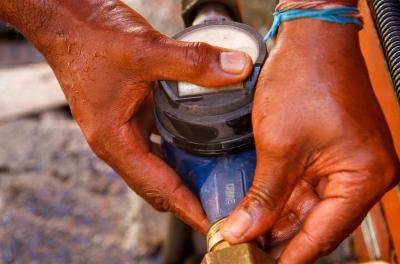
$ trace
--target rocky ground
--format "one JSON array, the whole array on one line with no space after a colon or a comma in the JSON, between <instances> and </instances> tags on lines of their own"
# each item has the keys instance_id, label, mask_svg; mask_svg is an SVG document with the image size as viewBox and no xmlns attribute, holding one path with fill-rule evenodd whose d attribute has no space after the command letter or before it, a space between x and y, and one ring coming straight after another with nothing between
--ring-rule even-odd
<instances>
[{"instance_id":1,"label":"rocky ground","mask_svg":"<svg viewBox=\"0 0 400 264\"><path fill-rule=\"evenodd\" d=\"M129 190L119 177L106 165L93 155L75 123L64 111L53 111L37 116L27 117L0 125L0 263L156 263L152 256L157 253L164 236L165 216L156 212Z\"/></svg>"}]
</instances>

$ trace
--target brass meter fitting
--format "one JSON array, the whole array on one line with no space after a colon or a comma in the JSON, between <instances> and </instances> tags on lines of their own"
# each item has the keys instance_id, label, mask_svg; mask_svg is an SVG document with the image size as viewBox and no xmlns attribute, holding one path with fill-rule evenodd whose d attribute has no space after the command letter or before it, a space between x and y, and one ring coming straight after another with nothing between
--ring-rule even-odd
<instances>
[{"instance_id":1,"label":"brass meter fitting","mask_svg":"<svg viewBox=\"0 0 400 264\"><path fill-rule=\"evenodd\" d=\"M247 243L232 245L227 242L223 238L221 234L221 228L225 220L225 218L212 226L209 231L207 236L208 248L208 252L204 258L201 264L277 264L273 257L268 254L259 247L264 245L261 240L256 241Z\"/></svg>"}]
</instances>

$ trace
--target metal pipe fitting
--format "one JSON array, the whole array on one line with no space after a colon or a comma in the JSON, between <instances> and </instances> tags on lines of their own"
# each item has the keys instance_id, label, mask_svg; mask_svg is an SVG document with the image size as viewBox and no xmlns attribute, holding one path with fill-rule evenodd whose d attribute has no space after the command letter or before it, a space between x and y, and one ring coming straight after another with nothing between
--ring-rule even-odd
<instances>
[{"instance_id":1,"label":"metal pipe fitting","mask_svg":"<svg viewBox=\"0 0 400 264\"><path fill-rule=\"evenodd\" d=\"M228 242L224 240L221 234L221 229L225 219L223 219L214 224L209 230L207 235L208 251L201 264L270 264L275 264L276 262L273 257L268 254L262 250L263 246L263 241L261 238L253 242L234 245L229 244Z\"/></svg>"},{"instance_id":2,"label":"metal pipe fitting","mask_svg":"<svg viewBox=\"0 0 400 264\"><path fill-rule=\"evenodd\" d=\"M197 25L205 22L212 21L232 21L232 19L226 6L220 3L208 3L199 7L196 17L193 22L193 25Z\"/></svg>"}]
</instances>

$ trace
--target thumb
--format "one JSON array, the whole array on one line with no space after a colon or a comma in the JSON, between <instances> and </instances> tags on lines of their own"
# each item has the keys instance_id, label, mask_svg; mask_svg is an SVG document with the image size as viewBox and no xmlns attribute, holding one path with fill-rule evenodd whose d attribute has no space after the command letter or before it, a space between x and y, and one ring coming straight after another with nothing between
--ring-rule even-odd
<instances>
[{"instance_id":1,"label":"thumb","mask_svg":"<svg viewBox=\"0 0 400 264\"><path fill-rule=\"evenodd\" d=\"M278 219L293 190L298 178L297 169L293 168L294 163L286 160L268 157L267 159L260 160L255 172L255 178L248 194L245 198L226 221L222 229L222 233L225 239L233 244L247 242L255 239L260 236L265 234L275 223Z\"/></svg>"},{"instance_id":2,"label":"thumb","mask_svg":"<svg viewBox=\"0 0 400 264\"><path fill-rule=\"evenodd\" d=\"M157 66L152 70L156 74L155 79L173 80L180 81L185 81L208 87L218 87L242 81L251 73L253 64L250 56L245 53L211 46L209 44L198 42L183 42L165 38L158 43L155 50L156 54L153 58L158 58Z\"/></svg>"}]
</instances>

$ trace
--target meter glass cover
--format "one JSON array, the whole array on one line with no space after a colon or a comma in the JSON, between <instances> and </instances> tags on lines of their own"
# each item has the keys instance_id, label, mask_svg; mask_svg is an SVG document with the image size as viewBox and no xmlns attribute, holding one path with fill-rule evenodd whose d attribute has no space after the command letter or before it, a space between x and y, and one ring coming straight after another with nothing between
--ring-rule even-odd
<instances>
[{"instance_id":1,"label":"meter glass cover","mask_svg":"<svg viewBox=\"0 0 400 264\"><path fill-rule=\"evenodd\" d=\"M204 27L187 33L180 37L179 40L193 42L204 42L214 46L246 52L252 59L254 64L259 55L259 51L258 40L250 33L243 29L227 25L212 25L210 26ZM180 97L208 94L217 92L233 90L243 89L243 82L220 88L208 88L185 82L178 82L178 92Z\"/></svg>"}]
</instances>

